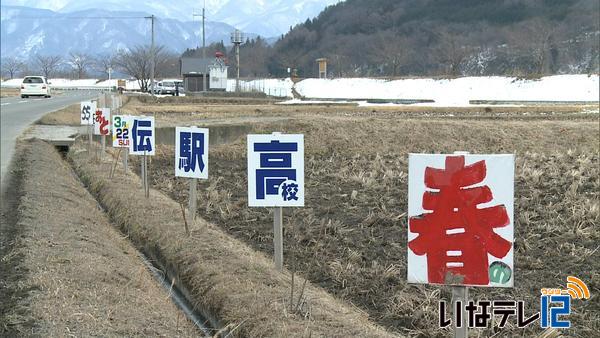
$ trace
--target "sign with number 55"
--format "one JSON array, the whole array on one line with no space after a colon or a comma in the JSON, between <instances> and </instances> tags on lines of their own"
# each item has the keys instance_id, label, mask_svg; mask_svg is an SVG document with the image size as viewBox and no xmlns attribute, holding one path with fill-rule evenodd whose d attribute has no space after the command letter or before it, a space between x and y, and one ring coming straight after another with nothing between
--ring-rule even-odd
<instances>
[{"instance_id":1,"label":"sign with number 55","mask_svg":"<svg viewBox=\"0 0 600 338\"><path fill-rule=\"evenodd\" d=\"M94 117L96 110L96 103L91 101L82 101L80 105L80 111L81 125L93 125L94 123Z\"/></svg>"}]
</instances>

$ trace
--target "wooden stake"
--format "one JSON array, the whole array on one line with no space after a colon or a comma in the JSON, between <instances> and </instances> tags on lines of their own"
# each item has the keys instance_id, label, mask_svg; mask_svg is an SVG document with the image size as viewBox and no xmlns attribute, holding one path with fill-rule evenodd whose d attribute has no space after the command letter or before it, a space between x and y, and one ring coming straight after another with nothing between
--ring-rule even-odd
<instances>
[{"instance_id":1,"label":"wooden stake","mask_svg":"<svg viewBox=\"0 0 600 338\"><path fill-rule=\"evenodd\" d=\"M452 286L452 303L454 323L454 338L468 338L468 316L465 307L468 301L468 287L464 286ZM461 300L462 306L457 310L456 302ZM460 325L458 322L457 318L460 318Z\"/></svg>"},{"instance_id":2,"label":"wooden stake","mask_svg":"<svg viewBox=\"0 0 600 338\"><path fill-rule=\"evenodd\" d=\"M125 173L129 172L128 171L128 160L129 148L125 148L125 150L123 156L123 164Z\"/></svg>"},{"instance_id":3,"label":"wooden stake","mask_svg":"<svg viewBox=\"0 0 600 338\"><path fill-rule=\"evenodd\" d=\"M452 303L454 323L454 338L468 338L468 319L465 307L468 301L468 286L452 286ZM467 155L470 153L467 151L455 151L454 154L457 155ZM457 310L456 302L461 300L462 306ZM457 319L457 318L460 318L460 326Z\"/></svg>"},{"instance_id":4,"label":"wooden stake","mask_svg":"<svg viewBox=\"0 0 600 338\"><path fill-rule=\"evenodd\" d=\"M195 178L191 178L190 180L189 201L189 208L190 222L192 225L195 224L195 219L197 208L197 179Z\"/></svg>"},{"instance_id":5,"label":"wooden stake","mask_svg":"<svg viewBox=\"0 0 600 338\"><path fill-rule=\"evenodd\" d=\"M275 207L274 210L274 260L277 271L283 271L283 235L282 222L283 224L282 215L282 207Z\"/></svg>"},{"instance_id":6,"label":"wooden stake","mask_svg":"<svg viewBox=\"0 0 600 338\"><path fill-rule=\"evenodd\" d=\"M145 169L144 160L145 156L141 159L140 163L141 167L141 173L140 177L142 182L142 187L145 193L146 188L145 190Z\"/></svg>"},{"instance_id":7,"label":"wooden stake","mask_svg":"<svg viewBox=\"0 0 600 338\"><path fill-rule=\"evenodd\" d=\"M149 178L148 167L148 158L146 154L144 154L144 163L145 171L144 169L145 177L145 197L148 198L149 198L149 189L150 191L149 185L149 181L148 176Z\"/></svg>"},{"instance_id":8,"label":"wooden stake","mask_svg":"<svg viewBox=\"0 0 600 338\"><path fill-rule=\"evenodd\" d=\"M111 178L111 180L114 176L114 173L116 170L117 165L118 161L118 159L123 148L119 148L117 155L114 158L114 160L112 168L110 172L109 178Z\"/></svg>"},{"instance_id":9,"label":"wooden stake","mask_svg":"<svg viewBox=\"0 0 600 338\"><path fill-rule=\"evenodd\" d=\"M182 211L182 218L183 216L185 230L188 237L190 236L190 233L188 225L185 214L185 209L184 211L183 203L180 203L181 213Z\"/></svg>"},{"instance_id":10,"label":"wooden stake","mask_svg":"<svg viewBox=\"0 0 600 338\"><path fill-rule=\"evenodd\" d=\"M102 160L104 156L106 149L106 139L105 135L101 135L101 140L102 150L100 155L100 159Z\"/></svg>"},{"instance_id":11,"label":"wooden stake","mask_svg":"<svg viewBox=\"0 0 600 338\"><path fill-rule=\"evenodd\" d=\"M92 139L93 129L93 125L88 125L88 140L89 138L88 147L88 152L91 158L92 155L91 153L92 151L92 144L93 140Z\"/></svg>"}]
</instances>

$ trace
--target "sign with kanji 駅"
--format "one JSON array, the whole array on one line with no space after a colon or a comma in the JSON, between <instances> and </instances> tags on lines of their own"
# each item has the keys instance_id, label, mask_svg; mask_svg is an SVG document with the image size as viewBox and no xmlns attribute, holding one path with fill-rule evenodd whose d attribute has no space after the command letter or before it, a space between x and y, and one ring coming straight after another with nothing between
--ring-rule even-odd
<instances>
[{"instance_id":1,"label":"sign with kanji \u99c5","mask_svg":"<svg viewBox=\"0 0 600 338\"><path fill-rule=\"evenodd\" d=\"M512 287L514 283L513 255L514 231L513 206L514 198L514 155L473 155L409 154L408 218L408 281L412 283L423 283L477 286Z\"/></svg>"},{"instance_id":2,"label":"sign with kanji \u99c5","mask_svg":"<svg viewBox=\"0 0 600 338\"><path fill-rule=\"evenodd\" d=\"M82 101L80 104L80 119L81 125L93 125L94 123L95 114L96 110L96 103L91 101Z\"/></svg>"},{"instance_id":3,"label":"sign with kanji \u99c5","mask_svg":"<svg viewBox=\"0 0 600 338\"><path fill-rule=\"evenodd\" d=\"M175 176L193 178L208 179L208 154L209 130L205 128L187 127L176 127L175 138Z\"/></svg>"},{"instance_id":4,"label":"sign with kanji \u99c5","mask_svg":"<svg viewBox=\"0 0 600 338\"><path fill-rule=\"evenodd\" d=\"M130 141L130 136L131 118L126 115L112 115L112 141L113 147L129 147Z\"/></svg>"},{"instance_id":5,"label":"sign with kanji \u99c5","mask_svg":"<svg viewBox=\"0 0 600 338\"><path fill-rule=\"evenodd\" d=\"M97 108L95 112L94 119L94 135L103 135L101 136L109 135L110 131L111 121L110 112L110 108Z\"/></svg>"},{"instance_id":6,"label":"sign with kanji \u99c5","mask_svg":"<svg viewBox=\"0 0 600 338\"><path fill-rule=\"evenodd\" d=\"M154 117L131 116L131 126L129 150L129 154L134 155L155 155L155 122Z\"/></svg>"},{"instance_id":7,"label":"sign with kanji \u99c5","mask_svg":"<svg viewBox=\"0 0 600 338\"><path fill-rule=\"evenodd\" d=\"M283 134L276 133L264 135L247 135L248 157L248 206L253 207L299 207L304 206L304 137L300 134Z\"/></svg>"}]
</instances>

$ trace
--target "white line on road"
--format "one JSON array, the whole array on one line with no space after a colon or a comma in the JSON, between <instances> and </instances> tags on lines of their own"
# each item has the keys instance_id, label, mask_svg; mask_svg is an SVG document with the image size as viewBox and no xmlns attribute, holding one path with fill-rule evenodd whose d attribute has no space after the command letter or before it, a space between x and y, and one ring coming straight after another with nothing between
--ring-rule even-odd
<instances>
[{"instance_id":1,"label":"white line on road","mask_svg":"<svg viewBox=\"0 0 600 338\"><path fill-rule=\"evenodd\" d=\"M12 103L3 103L1 104L0 105L1 106L8 105Z\"/></svg>"},{"instance_id":2,"label":"white line on road","mask_svg":"<svg viewBox=\"0 0 600 338\"><path fill-rule=\"evenodd\" d=\"M22 100L22 101L17 102L19 103L24 103L29 101L26 100Z\"/></svg>"}]
</instances>

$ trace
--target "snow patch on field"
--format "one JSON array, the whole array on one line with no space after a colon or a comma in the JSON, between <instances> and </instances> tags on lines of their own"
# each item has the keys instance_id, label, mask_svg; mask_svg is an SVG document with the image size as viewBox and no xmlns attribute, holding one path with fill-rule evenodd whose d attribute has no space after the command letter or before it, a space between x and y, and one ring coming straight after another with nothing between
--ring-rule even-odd
<instances>
[{"instance_id":1,"label":"snow patch on field","mask_svg":"<svg viewBox=\"0 0 600 338\"><path fill-rule=\"evenodd\" d=\"M358 79L307 79L296 84L296 90L304 97L317 99L351 99L355 100L378 99L398 100L403 99L432 100L436 101L425 105L448 106L468 106L470 100L527 101L598 101L600 84L598 75L556 75L542 78L538 80L521 80L511 77L468 77L453 79L421 79L385 80L356 78Z\"/></svg>"},{"instance_id":2,"label":"snow patch on field","mask_svg":"<svg viewBox=\"0 0 600 338\"><path fill-rule=\"evenodd\" d=\"M389 80L362 78L330 79L307 79L294 84L290 78L282 79L260 79L248 81L240 81L240 87L242 92L262 92L271 96L293 98L292 87L299 95L312 101L289 101L290 104L313 103L324 100L357 101L361 105L397 105L402 103L394 100L431 100L435 102L415 103L418 105L452 107L470 106L471 100L496 101L518 101L505 103L503 105L517 104L521 101L539 101L558 102L581 101L600 101L600 83L598 75L554 75L535 80L518 79L513 77L468 77L452 79L411 79ZM53 88L96 87L113 87L117 85L116 80L102 81L95 79L76 80L60 79L50 79ZM18 88L23 79L13 79L2 82L1 87ZM126 90L139 90L138 82L127 80ZM227 91L235 91L236 79L229 79L227 83ZM390 100L390 102L365 102L368 100Z\"/></svg>"}]
</instances>

